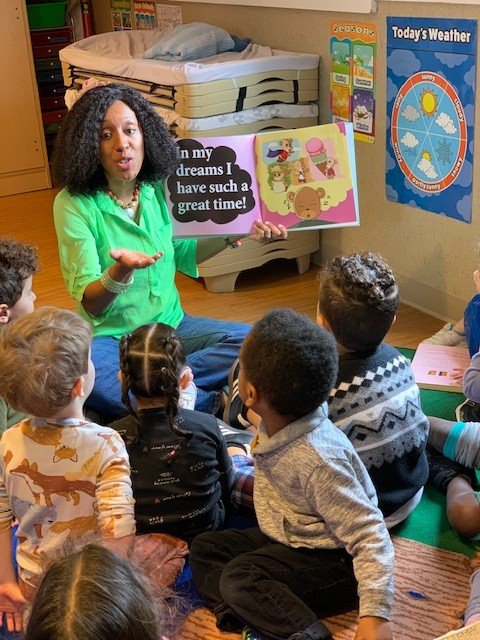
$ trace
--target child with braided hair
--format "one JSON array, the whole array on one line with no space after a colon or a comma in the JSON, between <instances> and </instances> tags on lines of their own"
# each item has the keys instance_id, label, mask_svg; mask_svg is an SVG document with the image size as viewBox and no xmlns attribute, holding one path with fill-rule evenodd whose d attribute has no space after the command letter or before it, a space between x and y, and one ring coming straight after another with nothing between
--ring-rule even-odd
<instances>
[{"instance_id":1,"label":"child with braided hair","mask_svg":"<svg viewBox=\"0 0 480 640\"><path fill-rule=\"evenodd\" d=\"M232 467L224 439L214 416L179 407L179 392L191 382L191 373L186 364L186 354L181 340L173 328L163 323L151 323L140 327L130 334L124 335L120 342L120 372L122 383L122 399L130 415L109 425L124 437L129 452L138 528L139 533L163 532L190 541L195 535L203 531L220 529L224 524L233 483ZM132 404L131 395L137 401Z\"/></svg>"}]
</instances>

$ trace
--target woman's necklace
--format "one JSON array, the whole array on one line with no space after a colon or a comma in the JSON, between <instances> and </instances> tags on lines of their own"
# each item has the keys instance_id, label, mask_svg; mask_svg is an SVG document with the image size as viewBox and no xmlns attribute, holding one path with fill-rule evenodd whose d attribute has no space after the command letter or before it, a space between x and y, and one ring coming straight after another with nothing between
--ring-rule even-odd
<instances>
[{"instance_id":1,"label":"woman's necklace","mask_svg":"<svg viewBox=\"0 0 480 640\"><path fill-rule=\"evenodd\" d=\"M136 184L132 194L132 198L129 203L125 203L121 200L120 200L109 188L107 192L110 198L119 206L120 206L125 213L129 218L133 220L135 218L136 212L135 213L136 204L138 201L139 190L139 186L140 185Z\"/></svg>"}]
</instances>

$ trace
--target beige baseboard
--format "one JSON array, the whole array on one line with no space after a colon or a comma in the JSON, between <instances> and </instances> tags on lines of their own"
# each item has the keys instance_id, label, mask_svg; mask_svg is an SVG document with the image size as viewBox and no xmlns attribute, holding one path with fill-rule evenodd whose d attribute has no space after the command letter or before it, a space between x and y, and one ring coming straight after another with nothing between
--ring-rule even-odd
<instances>
[{"instance_id":1,"label":"beige baseboard","mask_svg":"<svg viewBox=\"0 0 480 640\"><path fill-rule=\"evenodd\" d=\"M397 272L396 275L401 295L401 302L440 319L448 321L456 321L462 317L468 300L461 299L414 280L402 274ZM313 262L319 266L325 261L342 254L342 249L322 242L321 248L313 257Z\"/></svg>"}]
</instances>

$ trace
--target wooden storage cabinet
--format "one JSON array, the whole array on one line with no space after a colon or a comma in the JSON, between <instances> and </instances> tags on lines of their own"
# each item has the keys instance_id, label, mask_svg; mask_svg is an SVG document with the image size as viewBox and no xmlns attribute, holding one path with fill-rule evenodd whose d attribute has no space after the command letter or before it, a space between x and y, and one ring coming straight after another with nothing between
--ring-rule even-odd
<instances>
[{"instance_id":1,"label":"wooden storage cabinet","mask_svg":"<svg viewBox=\"0 0 480 640\"><path fill-rule=\"evenodd\" d=\"M55 138L60 123L67 111L63 98L66 89L63 83L62 69L59 54L60 49L73 42L73 31L71 27L64 26L55 28L30 30L30 32L36 77L39 91L41 108L47 151L50 156Z\"/></svg>"}]
</instances>

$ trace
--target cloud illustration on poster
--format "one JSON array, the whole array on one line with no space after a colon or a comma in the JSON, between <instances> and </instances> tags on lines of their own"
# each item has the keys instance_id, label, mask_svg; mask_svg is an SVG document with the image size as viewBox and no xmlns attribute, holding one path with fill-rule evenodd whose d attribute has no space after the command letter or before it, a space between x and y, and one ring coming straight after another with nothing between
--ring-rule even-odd
<instances>
[{"instance_id":1,"label":"cloud illustration on poster","mask_svg":"<svg viewBox=\"0 0 480 640\"><path fill-rule=\"evenodd\" d=\"M446 133L452 135L456 133L457 129L454 124L452 119L447 113L443 112L435 119L436 124L442 128Z\"/></svg>"},{"instance_id":2,"label":"cloud illustration on poster","mask_svg":"<svg viewBox=\"0 0 480 640\"><path fill-rule=\"evenodd\" d=\"M476 67L474 64L464 75L464 80L465 84L473 88L474 90L475 86L476 72Z\"/></svg>"},{"instance_id":3,"label":"cloud illustration on poster","mask_svg":"<svg viewBox=\"0 0 480 640\"><path fill-rule=\"evenodd\" d=\"M472 183L473 173L473 167L471 162L465 160L461 170L454 184L459 187L466 188L470 187Z\"/></svg>"},{"instance_id":4,"label":"cloud illustration on poster","mask_svg":"<svg viewBox=\"0 0 480 640\"><path fill-rule=\"evenodd\" d=\"M417 168L429 178L429 179L434 180L438 177L438 173L436 172L434 167L432 163L428 158L423 157L417 165Z\"/></svg>"},{"instance_id":5,"label":"cloud illustration on poster","mask_svg":"<svg viewBox=\"0 0 480 640\"><path fill-rule=\"evenodd\" d=\"M409 131L404 134L405 135L401 138L401 142L407 147L411 149L412 149L419 145L419 141L412 132Z\"/></svg>"},{"instance_id":6,"label":"cloud illustration on poster","mask_svg":"<svg viewBox=\"0 0 480 640\"><path fill-rule=\"evenodd\" d=\"M387 58L387 67L392 70L396 76L407 78L419 71L421 67L421 63L414 53L408 50L393 50Z\"/></svg>"},{"instance_id":7,"label":"cloud illustration on poster","mask_svg":"<svg viewBox=\"0 0 480 640\"><path fill-rule=\"evenodd\" d=\"M465 55L448 53L434 52L434 56L444 65L451 69L461 65L469 59L469 57Z\"/></svg>"},{"instance_id":8,"label":"cloud illustration on poster","mask_svg":"<svg viewBox=\"0 0 480 640\"><path fill-rule=\"evenodd\" d=\"M387 82L387 102L389 102L395 99L397 95L399 89L391 79L392 78L388 77Z\"/></svg>"},{"instance_id":9,"label":"cloud illustration on poster","mask_svg":"<svg viewBox=\"0 0 480 640\"><path fill-rule=\"evenodd\" d=\"M473 126L474 122L475 111L474 106L473 104L469 104L465 106L464 105L465 120L468 127L469 127Z\"/></svg>"},{"instance_id":10,"label":"cloud illustration on poster","mask_svg":"<svg viewBox=\"0 0 480 640\"><path fill-rule=\"evenodd\" d=\"M386 187L386 195L387 199L395 201L398 201L398 193L391 185L387 184Z\"/></svg>"},{"instance_id":11,"label":"cloud illustration on poster","mask_svg":"<svg viewBox=\"0 0 480 640\"><path fill-rule=\"evenodd\" d=\"M472 139L469 143L468 148L469 152L473 155L474 149L474 140Z\"/></svg>"},{"instance_id":12,"label":"cloud illustration on poster","mask_svg":"<svg viewBox=\"0 0 480 640\"><path fill-rule=\"evenodd\" d=\"M418 204L413 200L409 200L407 204L412 207L418 208Z\"/></svg>"},{"instance_id":13,"label":"cloud illustration on poster","mask_svg":"<svg viewBox=\"0 0 480 640\"><path fill-rule=\"evenodd\" d=\"M472 198L470 194L469 195L465 195L462 199L458 201L456 208L460 216L466 221L470 221L471 215L472 202Z\"/></svg>"},{"instance_id":14,"label":"cloud illustration on poster","mask_svg":"<svg viewBox=\"0 0 480 640\"><path fill-rule=\"evenodd\" d=\"M401 116L410 122L415 122L419 117L420 119L421 115L419 111L412 105L410 104L409 103L401 113Z\"/></svg>"},{"instance_id":15,"label":"cloud illustration on poster","mask_svg":"<svg viewBox=\"0 0 480 640\"><path fill-rule=\"evenodd\" d=\"M395 168L396 166L396 162L389 152L387 150L386 155L386 170L387 172Z\"/></svg>"}]
</instances>

